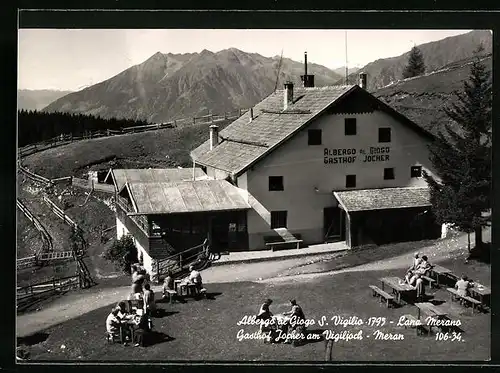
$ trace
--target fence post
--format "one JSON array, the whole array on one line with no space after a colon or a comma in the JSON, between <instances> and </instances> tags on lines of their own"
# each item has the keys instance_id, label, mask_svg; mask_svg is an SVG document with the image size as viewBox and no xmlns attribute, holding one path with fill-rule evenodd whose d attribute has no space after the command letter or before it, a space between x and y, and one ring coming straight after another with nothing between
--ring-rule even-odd
<instances>
[{"instance_id":1,"label":"fence post","mask_svg":"<svg viewBox=\"0 0 500 373\"><path fill-rule=\"evenodd\" d=\"M182 268L182 254L180 254L179 257L179 268Z\"/></svg>"},{"instance_id":2,"label":"fence post","mask_svg":"<svg viewBox=\"0 0 500 373\"><path fill-rule=\"evenodd\" d=\"M193 118L193 124L195 124L195 122L196 118L194 116Z\"/></svg>"},{"instance_id":3,"label":"fence post","mask_svg":"<svg viewBox=\"0 0 500 373\"><path fill-rule=\"evenodd\" d=\"M177 123L176 125L177 121L175 118L173 125L175 126L173 127L177 127Z\"/></svg>"}]
</instances>

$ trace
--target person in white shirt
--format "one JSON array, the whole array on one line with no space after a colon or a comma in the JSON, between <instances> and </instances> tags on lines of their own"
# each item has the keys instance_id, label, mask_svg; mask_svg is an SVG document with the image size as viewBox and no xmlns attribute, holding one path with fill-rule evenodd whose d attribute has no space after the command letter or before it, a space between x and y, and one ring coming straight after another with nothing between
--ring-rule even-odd
<instances>
[{"instance_id":1,"label":"person in white shirt","mask_svg":"<svg viewBox=\"0 0 500 373\"><path fill-rule=\"evenodd\" d=\"M195 270L193 266L189 266L190 274L188 279L190 283L195 284L198 292L202 289L202 280L201 273Z\"/></svg>"},{"instance_id":2,"label":"person in white shirt","mask_svg":"<svg viewBox=\"0 0 500 373\"><path fill-rule=\"evenodd\" d=\"M466 296L468 295L467 291L472 285L470 281L468 279L466 275L463 275L461 279L456 282L455 287L457 290L458 294L462 296Z\"/></svg>"},{"instance_id":3,"label":"person in white shirt","mask_svg":"<svg viewBox=\"0 0 500 373\"><path fill-rule=\"evenodd\" d=\"M113 308L111 312L108 316L106 320L106 327L107 333L113 336L113 337L117 337L119 335L120 321L119 317L118 316L119 312L119 308Z\"/></svg>"}]
</instances>

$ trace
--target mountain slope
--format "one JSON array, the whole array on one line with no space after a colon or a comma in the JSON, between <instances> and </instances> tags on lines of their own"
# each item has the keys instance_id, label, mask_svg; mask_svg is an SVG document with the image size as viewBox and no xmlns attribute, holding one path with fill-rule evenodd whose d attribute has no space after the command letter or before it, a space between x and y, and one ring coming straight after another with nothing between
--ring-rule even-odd
<instances>
[{"instance_id":1,"label":"mountain slope","mask_svg":"<svg viewBox=\"0 0 500 373\"><path fill-rule=\"evenodd\" d=\"M426 129L435 134L444 129L444 124L448 123L452 124L442 108L449 107L456 99L453 94L454 91L459 91L463 89L463 82L469 79L471 64L474 58L468 58L445 66L437 71L418 77L406 79L379 89L372 93L377 97L388 104L396 110ZM491 54L481 59L490 71L492 71L492 59Z\"/></svg>"},{"instance_id":2,"label":"mountain slope","mask_svg":"<svg viewBox=\"0 0 500 373\"><path fill-rule=\"evenodd\" d=\"M210 111L216 113L253 106L274 90L279 57L267 58L255 53L247 53L234 48L230 48L216 53L204 50L200 53L178 55L157 53L141 64L132 67L107 80L59 99L43 110L50 112L61 111L99 115L106 118L111 117L138 119L143 119L153 122L162 122L179 118L206 114ZM300 74L303 74L304 67L302 63L284 58L280 70L279 89L285 80L291 79L300 85ZM308 72L315 74L316 86L331 85L339 79L339 75L320 65L309 63Z\"/></svg>"},{"instance_id":3,"label":"mountain slope","mask_svg":"<svg viewBox=\"0 0 500 373\"><path fill-rule=\"evenodd\" d=\"M17 94L18 110L41 110L52 102L66 95L71 93L71 91L45 90L31 90L21 89L17 90Z\"/></svg>"},{"instance_id":4,"label":"mountain slope","mask_svg":"<svg viewBox=\"0 0 500 373\"><path fill-rule=\"evenodd\" d=\"M481 42L485 48L485 53L491 53L492 49L492 34L487 30L475 31L460 35L446 38L441 40L420 45L417 47L422 51L427 72L433 71L451 63L471 57L474 51ZM402 79L402 73L404 68L407 64L410 51L400 56L376 60L359 69L368 75L368 90L372 91ZM349 74L349 81L353 84L357 84L358 74Z\"/></svg>"}]
</instances>

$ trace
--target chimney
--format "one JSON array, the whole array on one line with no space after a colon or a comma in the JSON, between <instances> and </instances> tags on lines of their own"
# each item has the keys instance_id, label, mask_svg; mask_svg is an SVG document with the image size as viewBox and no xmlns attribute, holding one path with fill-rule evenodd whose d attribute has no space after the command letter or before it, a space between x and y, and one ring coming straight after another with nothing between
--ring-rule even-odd
<instances>
[{"instance_id":1,"label":"chimney","mask_svg":"<svg viewBox=\"0 0 500 373\"><path fill-rule=\"evenodd\" d=\"M304 75L301 75L301 79L303 83L303 87L307 88L308 87L314 87L314 75L309 75L307 69L307 52L305 52L304 57L304 64L305 66L304 71Z\"/></svg>"},{"instance_id":2,"label":"chimney","mask_svg":"<svg viewBox=\"0 0 500 373\"><path fill-rule=\"evenodd\" d=\"M250 108L250 122L252 122L254 118L253 108L254 107Z\"/></svg>"},{"instance_id":3,"label":"chimney","mask_svg":"<svg viewBox=\"0 0 500 373\"><path fill-rule=\"evenodd\" d=\"M307 76L307 50L304 54L304 59L305 71L304 76Z\"/></svg>"},{"instance_id":4,"label":"chimney","mask_svg":"<svg viewBox=\"0 0 500 373\"><path fill-rule=\"evenodd\" d=\"M361 88L366 90L367 88L367 74L362 72L360 73L359 74L359 85Z\"/></svg>"},{"instance_id":5,"label":"chimney","mask_svg":"<svg viewBox=\"0 0 500 373\"><path fill-rule=\"evenodd\" d=\"M218 135L218 126L216 125L211 125L210 128L210 150L214 149L218 144L219 140Z\"/></svg>"},{"instance_id":6,"label":"chimney","mask_svg":"<svg viewBox=\"0 0 500 373\"><path fill-rule=\"evenodd\" d=\"M288 80L285 84L284 82L284 110L286 110L293 102L293 83L289 81Z\"/></svg>"}]
</instances>

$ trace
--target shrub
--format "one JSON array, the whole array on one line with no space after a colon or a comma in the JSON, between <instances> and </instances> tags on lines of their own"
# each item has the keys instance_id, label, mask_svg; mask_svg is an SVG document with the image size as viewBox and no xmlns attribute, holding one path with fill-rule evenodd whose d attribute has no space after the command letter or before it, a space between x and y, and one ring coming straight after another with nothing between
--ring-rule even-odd
<instances>
[{"instance_id":1,"label":"shrub","mask_svg":"<svg viewBox=\"0 0 500 373\"><path fill-rule=\"evenodd\" d=\"M131 274L131 265L137 261L137 249L134 243L132 236L128 235L124 235L119 239L114 242L111 247L106 250L103 255L103 258L109 261L114 263L116 267L120 269L127 274Z\"/></svg>"}]
</instances>

